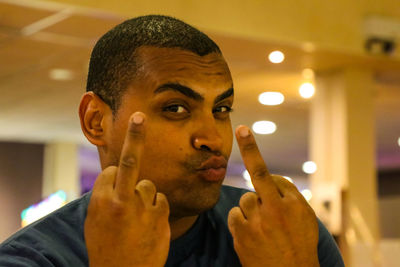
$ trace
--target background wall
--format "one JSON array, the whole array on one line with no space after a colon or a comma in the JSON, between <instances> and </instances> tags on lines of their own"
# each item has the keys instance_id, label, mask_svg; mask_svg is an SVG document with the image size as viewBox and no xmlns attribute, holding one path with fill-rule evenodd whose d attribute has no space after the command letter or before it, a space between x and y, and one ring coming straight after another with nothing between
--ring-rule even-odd
<instances>
[{"instance_id":1,"label":"background wall","mask_svg":"<svg viewBox=\"0 0 400 267\"><path fill-rule=\"evenodd\" d=\"M390 170L385 170L379 171L378 178L379 176L379 206L381 226L381 232L382 238L400 238L400 209L399 211L400 203L400 169L394 169Z\"/></svg>"},{"instance_id":2,"label":"background wall","mask_svg":"<svg viewBox=\"0 0 400 267\"><path fill-rule=\"evenodd\" d=\"M35 203L41 200L43 161L43 156L44 146L40 144L10 143L0 142L0 213L1 217L0 222L0 242L19 229L21 224L20 214L22 210Z\"/></svg>"}]
</instances>

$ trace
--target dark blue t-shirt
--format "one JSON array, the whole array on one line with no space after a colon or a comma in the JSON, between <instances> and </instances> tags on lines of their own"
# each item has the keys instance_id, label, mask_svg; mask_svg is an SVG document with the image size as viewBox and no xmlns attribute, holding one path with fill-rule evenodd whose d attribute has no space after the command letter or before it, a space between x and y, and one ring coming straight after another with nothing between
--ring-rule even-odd
<instances>
[{"instance_id":1,"label":"dark blue t-shirt","mask_svg":"<svg viewBox=\"0 0 400 267\"><path fill-rule=\"evenodd\" d=\"M71 266L75 267L88 266L88 259L84 237L84 222L90 197L89 193L72 202L34 223L20 230L0 245L0 266ZM241 266L233 247L233 241L227 225L227 217L231 208L238 205L240 198L247 190L226 186L222 186L221 195L216 207L200 215L196 222L189 231L179 238L171 242L169 254L166 266L177 266L182 267L191 266L227 266L232 267ZM319 232L318 255L321 267L339 267L344 266L340 253L333 239L324 226L319 221Z\"/></svg>"}]
</instances>

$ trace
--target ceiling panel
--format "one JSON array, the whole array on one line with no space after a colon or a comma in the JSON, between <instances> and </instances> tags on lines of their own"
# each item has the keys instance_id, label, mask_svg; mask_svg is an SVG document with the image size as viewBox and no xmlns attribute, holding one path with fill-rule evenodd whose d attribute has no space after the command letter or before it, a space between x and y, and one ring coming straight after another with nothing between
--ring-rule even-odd
<instances>
[{"instance_id":1,"label":"ceiling panel","mask_svg":"<svg viewBox=\"0 0 400 267\"><path fill-rule=\"evenodd\" d=\"M76 37L92 39L97 39L110 29L121 22L122 22L122 19L116 20L118 19L109 20L111 19L104 19L97 17L92 17L80 15L72 15L72 16L50 27L46 28L46 32L48 32L66 35Z\"/></svg>"},{"instance_id":2,"label":"ceiling panel","mask_svg":"<svg viewBox=\"0 0 400 267\"><path fill-rule=\"evenodd\" d=\"M20 29L37 21L53 14L53 12L51 11L40 9L26 7L4 3L0 3L0 26L2 27L9 28Z\"/></svg>"},{"instance_id":3,"label":"ceiling panel","mask_svg":"<svg viewBox=\"0 0 400 267\"><path fill-rule=\"evenodd\" d=\"M1 46L0 53L0 57L2 60L2 64L0 64L0 82L10 77L17 75L21 75L34 69L40 68L44 65L46 65L60 57L64 57L73 48L61 45L55 45L51 43L35 41L28 38L19 38L17 39L13 39L8 41Z\"/></svg>"}]
</instances>

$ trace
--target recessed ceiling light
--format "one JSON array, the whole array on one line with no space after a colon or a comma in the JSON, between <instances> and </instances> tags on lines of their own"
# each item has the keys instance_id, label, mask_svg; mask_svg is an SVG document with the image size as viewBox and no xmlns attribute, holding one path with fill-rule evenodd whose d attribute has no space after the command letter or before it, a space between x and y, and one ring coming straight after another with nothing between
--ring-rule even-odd
<instances>
[{"instance_id":1,"label":"recessed ceiling light","mask_svg":"<svg viewBox=\"0 0 400 267\"><path fill-rule=\"evenodd\" d=\"M258 99L261 104L266 105L278 105L283 103L284 101L284 96L282 93L278 92L265 92L261 94L260 94Z\"/></svg>"},{"instance_id":2,"label":"recessed ceiling light","mask_svg":"<svg viewBox=\"0 0 400 267\"><path fill-rule=\"evenodd\" d=\"M306 82L301 85L299 89L299 92L302 97L307 99L312 97L313 96L315 92L315 88L313 84L308 82Z\"/></svg>"},{"instance_id":3,"label":"recessed ceiling light","mask_svg":"<svg viewBox=\"0 0 400 267\"><path fill-rule=\"evenodd\" d=\"M317 166L315 162L311 161L306 161L308 162L304 162L302 168L304 172L308 174L312 174L316 172L317 168Z\"/></svg>"},{"instance_id":4,"label":"recessed ceiling light","mask_svg":"<svg viewBox=\"0 0 400 267\"><path fill-rule=\"evenodd\" d=\"M258 134L271 134L275 132L277 127L276 128L276 124L270 121L256 121L252 126L253 131Z\"/></svg>"},{"instance_id":5,"label":"recessed ceiling light","mask_svg":"<svg viewBox=\"0 0 400 267\"><path fill-rule=\"evenodd\" d=\"M301 191L301 193L307 201L310 201L312 198L312 194L311 190L307 189L305 189Z\"/></svg>"},{"instance_id":6,"label":"recessed ceiling light","mask_svg":"<svg viewBox=\"0 0 400 267\"><path fill-rule=\"evenodd\" d=\"M283 62L285 57L283 53L280 51L274 51L270 53L268 57L270 61L271 62L277 64Z\"/></svg>"},{"instance_id":7,"label":"recessed ceiling light","mask_svg":"<svg viewBox=\"0 0 400 267\"><path fill-rule=\"evenodd\" d=\"M71 80L75 77L74 76L73 72L67 69L58 68L54 68L49 71L49 78L54 80L65 81Z\"/></svg>"}]
</instances>

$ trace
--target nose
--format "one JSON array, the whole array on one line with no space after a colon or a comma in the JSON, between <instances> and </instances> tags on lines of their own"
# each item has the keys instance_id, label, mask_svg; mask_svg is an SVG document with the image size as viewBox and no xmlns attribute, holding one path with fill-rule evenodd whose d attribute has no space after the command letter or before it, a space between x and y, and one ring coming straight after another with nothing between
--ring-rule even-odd
<instances>
[{"instance_id":1,"label":"nose","mask_svg":"<svg viewBox=\"0 0 400 267\"><path fill-rule=\"evenodd\" d=\"M211 123L211 121L206 122L196 131L195 132L192 137L192 144L195 149L204 151L215 152L220 153L223 146L223 140L219 132L218 132L214 119Z\"/></svg>"}]
</instances>

